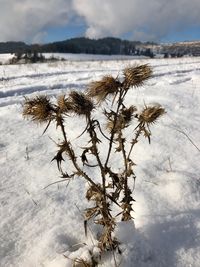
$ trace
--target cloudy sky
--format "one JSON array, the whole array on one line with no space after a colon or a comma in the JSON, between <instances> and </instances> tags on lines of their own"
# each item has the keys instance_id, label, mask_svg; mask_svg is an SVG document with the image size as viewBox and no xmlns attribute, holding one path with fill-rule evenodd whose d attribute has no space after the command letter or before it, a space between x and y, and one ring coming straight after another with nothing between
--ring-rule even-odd
<instances>
[{"instance_id":1,"label":"cloudy sky","mask_svg":"<svg viewBox=\"0 0 200 267\"><path fill-rule=\"evenodd\" d=\"M21 40L27 42L46 42L66 39L79 36L86 36L92 38L97 38L109 36L119 37L132 40L153 41L160 41L165 42L172 41L195 40L200 40L200 0L0 0L0 41L7 41L12 40L16 41Z\"/></svg>"}]
</instances>

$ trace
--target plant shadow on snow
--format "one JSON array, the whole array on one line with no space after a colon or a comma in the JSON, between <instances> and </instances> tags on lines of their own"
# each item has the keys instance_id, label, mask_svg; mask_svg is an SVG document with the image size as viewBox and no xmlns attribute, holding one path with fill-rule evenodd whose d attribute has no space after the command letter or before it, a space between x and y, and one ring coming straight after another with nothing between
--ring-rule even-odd
<instances>
[{"instance_id":1,"label":"plant shadow on snow","mask_svg":"<svg viewBox=\"0 0 200 267\"><path fill-rule=\"evenodd\" d=\"M130 229L130 224L125 227L121 231L121 225L117 230L117 234L122 243L120 247L122 254L120 255L116 255L117 263L121 264L120 266L130 267L134 266L141 267L176 267L178 254L180 250L186 251L190 249L194 249L199 246L198 231L195 224L195 218L197 221L200 216L200 208L183 212L172 213L161 215L154 215L154 219L157 220L168 217L162 222L156 222L144 229ZM108 263L109 262L113 264L109 266L115 266L114 264L113 255L109 254L105 254L103 258L104 262Z\"/></svg>"},{"instance_id":2,"label":"plant shadow on snow","mask_svg":"<svg viewBox=\"0 0 200 267\"><path fill-rule=\"evenodd\" d=\"M154 267L159 266L167 267L168 266L174 267L177 266L177 252L181 249L187 250L192 248L196 248L199 246L198 231L195 225L195 217L197 220L200 216L200 209L193 209L195 210L190 210L182 212L178 212L173 214L167 214L163 215L164 217L168 216L170 217L169 221L157 222L148 227L147 232L148 240L151 247L155 252L155 257ZM158 218L163 216L161 215L157 215ZM154 219L156 219L156 215L154 215Z\"/></svg>"},{"instance_id":3,"label":"plant shadow on snow","mask_svg":"<svg viewBox=\"0 0 200 267\"><path fill-rule=\"evenodd\" d=\"M186 74L190 76L193 71L200 69L193 65L191 71L173 70L169 76L169 68L159 75L159 68L147 91L140 89L147 97L147 103L151 99L147 92L151 86L157 86L156 100L160 99L166 108L167 112L175 121L165 118L162 125L164 134L161 139L159 132L158 138L153 139L153 153L146 153L146 144L144 150L138 150L142 164L138 176L137 187L142 200L145 192L144 200L140 204L140 200L136 195L136 201L141 209L136 210L135 217L146 221L146 225L136 228L127 226L118 231L122 254L116 256L122 267L199 267L199 261L194 258L186 263L185 259L189 250L195 250L198 254L200 244L199 227L200 210L198 206L200 182L198 171L198 156L193 154L193 148L187 138L176 130L177 126L175 122L181 122L181 126L197 143L198 137L198 117L199 103L194 80L193 88L190 83L184 84L189 79ZM84 225L81 220L81 212L88 203L83 201L85 188L80 182L73 181L74 187L61 186L61 183L48 188L44 193L37 189L55 180L56 173L49 169L49 162L45 161L46 153L52 149L43 150L42 142L34 143L34 149L29 151L31 158L28 162L24 160L27 165L25 167L33 180L30 184L30 177L25 180L24 169L20 163L26 149L19 149L15 158L9 165L3 163L7 156L3 154L9 148L8 160L12 155L11 150L18 151L12 143L16 143L15 134L20 132L25 140L25 133L29 139L31 134L21 126L18 120L16 125L10 126L16 116L15 109L6 106L22 102L22 95L29 95L38 90L54 97L63 90L68 82L70 89L84 87L78 83L90 79L91 73L96 72L93 65L88 65L89 71L81 71L88 76L76 76L79 71L74 70L75 78L67 77L65 85L61 70L55 73L56 79L45 83L40 80L45 74L22 75L14 84L3 84L7 90L0 92L1 105L6 107L6 117L2 124L2 129L6 127L8 143L1 142L0 146L2 165L2 172L9 182L9 186L1 204L5 211L1 218L5 220L0 234L4 234L0 252L2 266L45 266L41 262L58 255L65 261L63 255L66 251L72 253L85 245ZM105 259L105 267L114 267L113 255L106 252ZM31 79L24 86L20 78L33 78L38 75L40 83L31 85ZM25 192L20 196L21 184L24 178L26 186L32 195ZM42 178L39 174L40 167L48 173L48 177ZM179 261L180 251L185 252L183 266ZM36 162L38 148L45 151ZM191 64L186 62L171 64L172 60L169 64L177 66ZM23 264L20 259L21 255L26 257L27 263ZM7 133L9 128L13 128L13 135ZM94 236L100 228L94 226ZM189 89L195 89L195 98ZM69 266L65 263L51 266ZM44 79L54 75L47 73ZM103 73L103 69L98 72L98 76ZM24 172L17 172L19 167ZM73 67L80 69L79 64ZM175 88L171 85L182 85ZM8 114L11 119L6 121ZM144 218L145 213L151 214ZM34 69L34 73L41 70ZM66 71L67 75L73 71ZM33 204L35 199L38 205ZM80 212L75 206L76 202ZM167 84L166 91L163 87ZM11 76L9 80L15 80ZM160 62L158 68L162 66Z\"/></svg>"},{"instance_id":4,"label":"plant shadow on snow","mask_svg":"<svg viewBox=\"0 0 200 267\"><path fill-rule=\"evenodd\" d=\"M66 234L59 234L56 239L56 240L61 248L66 246L66 243L68 247L67 250L71 252L76 251L80 246L81 248L81 245L77 243L80 241L74 237L70 236L70 232L69 234L65 233ZM66 251L60 251L62 253ZM58 253L60 252L58 251L57 251Z\"/></svg>"}]
</instances>

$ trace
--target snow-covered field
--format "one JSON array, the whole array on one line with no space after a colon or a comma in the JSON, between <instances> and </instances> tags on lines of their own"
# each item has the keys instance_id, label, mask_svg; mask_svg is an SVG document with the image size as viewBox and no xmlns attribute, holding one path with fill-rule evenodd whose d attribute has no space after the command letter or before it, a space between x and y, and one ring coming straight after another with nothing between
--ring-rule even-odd
<instances>
[{"instance_id":1,"label":"snow-covered field","mask_svg":"<svg viewBox=\"0 0 200 267\"><path fill-rule=\"evenodd\" d=\"M112 60L128 60L132 59L145 58L145 56L135 56L117 55L99 55L85 54L81 54L65 53L43 53L43 54L47 60L48 59L52 57L52 56L60 60L62 59L76 61L83 61L90 60L88 61L103 60L107 60L105 61ZM5 64L6 64L10 61L8 60L14 57L14 55L10 54L0 54L0 63Z\"/></svg>"},{"instance_id":2,"label":"snow-covered field","mask_svg":"<svg viewBox=\"0 0 200 267\"><path fill-rule=\"evenodd\" d=\"M128 103L136 105L141 105L158 102L168 111L152 129L152 141L150 146L145 139L137 144L134 151L135 172L137 176L136 187L134 194L136 201L134 205L134 224L119 224L117 235L122 242L121 248L124 254L115 256L121 267L200 267L200 261L200 115L200 58L145 60L99 60L87 61L87 59L79 61L76 59L63 62L44 64L0 66L0 202L0 267L69 267L72 263L62 255L73 256L73 252L79 248L79 256L82 244L86 242L91 243L91 236L86 240L84 233L82 211L89 205L84 198L85 190L84 180L75 179L68 185L62 182L43 189L49 184L58 180L59 176L55 162L51 162L57 149L52 139L58 141L57 132L53 126L42 136L44 128L22 118L22 104L24 96L30 97L40 94L44 94L54 97L69 92L73 89L84 90L89 82L100 79L104 74L120 75L122 70L127 64L144 63L150 63L153 68L154 76L143 87L131 90L128 96ZM81 120L74 117L66 126L73 142L83 128ZM114 266L114 259L107 256L102 261L100 266L109 267Z\"/></svg>"}]
</instances>

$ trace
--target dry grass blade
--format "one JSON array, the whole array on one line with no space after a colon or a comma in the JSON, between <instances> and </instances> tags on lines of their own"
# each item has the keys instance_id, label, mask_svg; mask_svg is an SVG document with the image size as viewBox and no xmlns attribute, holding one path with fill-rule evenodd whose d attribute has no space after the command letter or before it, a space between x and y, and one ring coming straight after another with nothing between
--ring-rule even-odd
<instances>
[{"instance_id":1,"label":"dry grass blade","mask_svg":"<svg viewBox=\"0 0 200 267\"><path fill-rule=\"evenodd\" d=\"M98 102L105 100L105 99L109 94L113 94L117 92L120 86L121 85L119 81L115 79L111 76L105 76L101 79L103 80L92 82L89 86L87 92L87 94L89 97L96 98Z\"/></svg>"},{"instance_id":2,"label":"dry grass blade","mask_svg":"<svg viewBox=\"0 0 200 267\"><path fill-rule=\"evenodd\" d=\"M128 89L133 86L136 87L143 85L144 81L145 81L151 77L152 75L152 71L151 67L147 64L142 65L133 67L129 67L125 68L124 73L124 79L125 77L124 84L127 89Z\"/></svg>"},{"instance_id":3,"label":"dry grass blade","mask_svg":"<svg viewBox=\"0 0 200 267\"><path fill-rule=\"evenodd\" d=\"M25 101L23 111L23 116L26 117L31 117L32 120L40 123L49 122L52 118L55 111L55 110L49 99L45 96L37 96L36 98L30 99L26 98Z\"/></svg>"}]
</instances>

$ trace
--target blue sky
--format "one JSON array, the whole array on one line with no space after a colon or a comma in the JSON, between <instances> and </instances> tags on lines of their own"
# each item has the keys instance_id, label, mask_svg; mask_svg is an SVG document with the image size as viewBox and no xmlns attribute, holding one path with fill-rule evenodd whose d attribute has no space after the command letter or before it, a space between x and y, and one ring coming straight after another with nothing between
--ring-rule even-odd
<instances>
[{"instance_id":1,"label":"blue sky","mask_svg":"<svg viewBox=\"0 0 200 267\"><path fill-rule=\"evenodd\" d=\"M0 0L0 41L24 41L28 43L40 43L57 41L75 37L85 36L91 38L99 38L111 36L125 39L134 40L162 42L173 42L189 40L200 40L200 0L105 0L16 0Z\"/></svg>"},{"instance_id":2,"label":"blue sky","mask_svg":"<svg viewBox=\"0 0 200 267\"><path fill-rule=\"evenodd\" d=\"M191 41L200 41L200 27L195 26L191 27L193 26L189 27L189 28L182 31L178 30L170 33L164 37L161 41L164 42L174 42Z\"/></svg>"},{"instance_id":3,"label":"blue sky","mask_svg":"<svg viewBox=\"0 0 200 267\"><path fill-rule=\"evenodd\" d=\"M52 27L48 29L47 28L47 33L43 41L44 42L51 42L63 40L72 38L77 37L83 37L86 30L86 26L85 25L81 25L71 24L69 25L57 27Z\"/></svg>"},{"instance_id":4,"label":"blue sky","mask_svg":"<svg viewBox=\"0 0 200 267\"><path fill-rule=\"evenodd\" d=\"M65 26L59 27L51 27L47 29L47 33L43 40L43 42L51 42L63 40L72 38L77 37L81 37L85 36L86 26L87 25L71 25L73 24ZM167 34L167 35L160 39L155 40L155 41L167 43L165 42L172 42L193 41L200 41L200 27L192 26L194 27L190 27L187 29L183 30L179 30L173 31ZM124 39L134 40L134 38L131 38L131 34L127 33L117 37Z\"/></svg>"}]
</instances>

